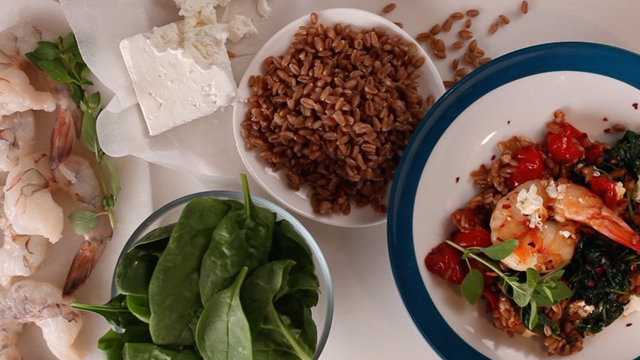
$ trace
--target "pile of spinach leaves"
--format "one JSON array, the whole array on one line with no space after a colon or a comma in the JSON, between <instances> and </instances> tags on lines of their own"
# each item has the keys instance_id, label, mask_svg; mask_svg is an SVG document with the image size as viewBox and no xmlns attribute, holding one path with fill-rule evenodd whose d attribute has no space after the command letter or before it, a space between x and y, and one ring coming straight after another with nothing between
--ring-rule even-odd
<instances>
[{"instance_id":1,"label":"pile of spinach leaves","mask_svg":"<svg viewBox=\"0 0 640 360\"><path fill-rule=\"evenodd\" d=\"M119 331L109 330L97 343L107 360L190 360L311 359L317 343L317 331L310 309L318 304L319 284L310 249L291 224L284 220L277 221L275 213L254 205L250 196L246 176L242 175L244 202L206 198L195 198L186 205L176 223L153 230L136 242L117 264L115 282L120 294L102 306L72 302L72 308L99 313Z\"/></svg>"}]
</instances>

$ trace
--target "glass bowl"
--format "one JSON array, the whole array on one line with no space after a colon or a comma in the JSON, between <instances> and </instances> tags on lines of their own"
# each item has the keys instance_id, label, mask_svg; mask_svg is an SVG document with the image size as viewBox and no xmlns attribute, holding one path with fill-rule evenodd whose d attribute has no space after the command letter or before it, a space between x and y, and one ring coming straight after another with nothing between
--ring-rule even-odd
<instances>
[{"instance_id":1,"label":"glass bowl","mask_svg":"<svg viewBox=\"0 0 640 360\"><path fill-rule=\"evenodd\" d=\"M298 234L302 236L312 253L316 274L319 280L320 290L318 304L312 308L312 315L317 327L317 344L313 359L318 359L326 343L332 323L334 302L331 278L328 266L320 248L311 234L295 217L277 205L265 199L252 195L252 201L256 206L268 209L277 214L277 220L287 220ZM139 225L125 244L116 264L120 262L125 253L129 251L135 243L139 239L151 230L161 226L170 224L177 221L185 205L194 198L211 198L235 200L240 202L244 200L242 192L230 191L204 191L184 196L170 202L156 210ZM110 292L113 297L119 294L115 282L115 269Z\"/></svg>"}]
</instances>

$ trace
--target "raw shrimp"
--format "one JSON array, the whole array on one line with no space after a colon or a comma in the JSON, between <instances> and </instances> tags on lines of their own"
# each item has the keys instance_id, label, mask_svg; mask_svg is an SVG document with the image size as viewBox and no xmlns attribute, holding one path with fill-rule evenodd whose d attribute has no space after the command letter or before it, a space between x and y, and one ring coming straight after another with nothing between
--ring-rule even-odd
<instances>
[{"instance_id":1,"label":"raw shrimp","mask_svg":"<svg viewBox=\"0 0 640 360\"><path fill-rule=\"evenodd\" d=\"M4 212L4 196L0 196L0 226L4 234L2 248L0 248L0 285L6 289L10 286L12 278L16 276L28 276L34 273L44 260L47 251L48 243L47 239L41 236L35 235L23 235L16 233L8 221Z\"/></svg>"},{"instance_id":2,"label":"raw shrimp","mask_svg":"<svg viewBox=\"0 0 640 360\"><path fill-rule=\"evenodd\" d=\"M58 108L57 118L52 132L50 148L50 166L54 168L67 159L71 154L76 137L80 134L80 130L82 119L82 113L72 98L69 85L52 81L48 76L38 69L24 55L37 47L37 42L43 40L43 31L35 26L22 24L9 28L0 33L0 115L7 115L17 112L31 109L51 112ZM45 91L38 90L32 85L38 81L44 84Z\"/></svg>"},{"instance_id":3,"label":"raw shrimp","mask_svg":"<svg viewBox=\"0 0 640 360\"><path fill-rule=\"evenodd\" d=\"M82 315L70 308L69 301L63 299L61 290L50 284L31 280L23 280L12 285L10 289L0 293L0 359L22 359L15 345L23 324L33 323L41 328L44 340L50 350L58 359L71 360L80 359L81 355L74 345L77 336L82 326L83 320Z\"/></svg>"},{"instance_id":4,"label":"raw shrimp","mask_svg":"<svg viewBox=\"0 0 640 360\"><path fill-rule=\"evenodd\" d=\"M23 24L8 28L0 33L0 115L9 115L15 112L30 110L43 110L49 112L54 111L56 107L56 101L53 95L46 91L39 91L34 88L29 77L25 71L32 72L38 70L26 59L25 54L34 50L37 46L37 42L43 40L43 32L38 27Z\"/></svg>"},{"instance_id":5,"label":"raw shrimp","mask_svg":"<svg viewBox=\"0 0 640 360\"><path fill-rule=\"evenodd\" d=\"M0 170L4 171L8 171L12 168L17 165L19 158L27 155L31 152L34 141L35 130L34 121L34 116L32 111L28 110L23 112L17 112L10 115L1 116L0 121Z\"/></svg>"},{"instance_id":6,"label":"raw shrimp","mask_svg":"<svg viewBox=\"0 0 640 360\"><path fill-rule=\"evenodd\" d=\"M551 180L532 180L520 185L498 201L490 221L492 243L496 243L509 239L517 239L520 243L514 252L501 262L514 270L523 271L530 267L542 273L548 272L565 264L572 258L576 244L576 230L580 224L586 224L607 237L637 251L640 251L639 235L610 209L606 207L601 199L584 187L564 181L558 182Z\"/></svg>"},{"instance_id":7,"label":"raw shrimp","mask_svg":"<svg viewBox=\"0 0 640 360\"><path fill-rule=\"evenodd\" d=\"M70 195L74 210L86 210L97 214L103 211L102 202L103 195L92 168L86 159L74 155L55 169L50 169L48 155L44 153L37 153L21 159L17 166L10 171L4 188L5 198L4 209L9 222L17 233L43 236L53 243L57 242L61 237L64 224L64 210L53 200L52 191L56 190L65 192ZM97 226L86 235L72 263L64 289L65 298L70 296L85 282L102 253L105 245L111 239L112 229L106 216L99 216Z\"/></svg>"}]
</instances>

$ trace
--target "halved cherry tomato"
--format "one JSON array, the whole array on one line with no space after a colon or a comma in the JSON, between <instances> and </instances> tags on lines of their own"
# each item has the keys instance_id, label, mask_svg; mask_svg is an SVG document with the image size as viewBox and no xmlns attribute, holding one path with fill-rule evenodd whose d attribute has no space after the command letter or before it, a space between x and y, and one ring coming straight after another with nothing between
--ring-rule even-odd
<instances>
[{"instance_id":1,"label":"halved cherry tomato","mask_svg":"<svg viewBox=\"0 0 640 360\"><path fill-rule=\"evenodd\" d=\"M443 242L441 243L430 251L425 258L424 262L428 270L444 279L448 282L455 284L461 284L468 271L467 266L461 258L461 252L448 244Z\"/></svg>"},{"instance_id":2,"label":"halved cherry tomato","mask_svg":"<svg viewBox=\"0 0 640 360\"><path fill-rule=\"evenodd\" d=\"M589 181L589 185L593 193L597 195L602 198L606 206L610 208L614 208L616 204L618 199L618 195L616 189L615 183L610 179L605 176L598 176L593 178Z\"/></svg>"},{"instance_id":3,"label":"halved cherry tomato","mask_svg":"<svg viewBox=\"0 0 640 360\"><path fill-rule=\"evenodd\" d=\"M599 144L595 143L590 146L586 148L584 160L589 164L594 165L598 165L602 160L604 152L604 148Z\"/></svg>"}]
</instances>

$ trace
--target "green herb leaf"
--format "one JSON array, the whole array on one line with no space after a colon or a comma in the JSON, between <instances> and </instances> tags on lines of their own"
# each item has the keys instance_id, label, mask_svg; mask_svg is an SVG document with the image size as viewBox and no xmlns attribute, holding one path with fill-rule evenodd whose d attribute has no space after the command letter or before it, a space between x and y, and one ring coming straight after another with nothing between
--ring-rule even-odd
<instances>
[{"instance_id":1,"label":"green herb leaf","mask_svg":"<svg viewBox=\"0 0 640 360\"><path fill-rule=\"evenodd\" d=\"M52 79L59 82L69 83L74 81L70 74L68 70L60 61L52 60L39 60L37 63L39 68L40 68Z\"/></svg>"},{"instance_id":2,"label":"green herb leaf","mask_svg":"<svg viewBox=\"0 0 640 360\"><path fill-rule=\"evenodd\" d=\"M540 275L536 270L532 268L528 268L526 271L526 275L527 285L532 290L536 288L540 279Z\"/></svg>"},{"instance_id":3,"label":"green herb leaf","mask_svg":"<svg viewBox=\"0 0 640 360\"><path fill-rule=\"evenodd\" d=\"M502 260L508 256L513 253L513 251L519 246L519 241L515 239L509 239L511 240L506 240L495 244L489 247L483 249L482 252L490 258L494 260Z\"/></svg>"},{"instance_id":4,"label":"green herb leaf","mask_svg":"<svg viewBox=\"0 0 640 360\"><path fill-rule=\"evenodd\" d=\"M478 269L470 268L469 273L465 277L461 285L461 290L463 295L467 301L471 304L475 304L480 297L484 288L484 279L482 274Z\"/></svg>"},{"instance_id":5,"label":"green herb leaf","mask_svg":"<svg viewBox=\"0 0 640 360\"><path fill-rule=\"evenodd\" d=\"M101 99L100 98L100 93L98 92L94 92L96 93L91 94L88 99L88 106L92 109L93 109L97 108L100 104Z\"/></svg>"},{"instance_id":6,"label":"green herb leaf","mask_svg":"<svg viewBox=\"0 0 640 360\"><path fill-rule=\"evenodd\" d=\"M66 51L77 49L77 44L75 36L73 32L72 32L61 38L63 39L62 40L62 44L61 45L63 50Z\"/></svg>"},{"instance_id":7,"label":"green herb leaf","mask_svg":"<svg viewBox=\"0 0 640 360\"><path fill-rule=\"evenodd\" d=\"M513 279L511 279L510 284L512 288L513 294L513 299L516 304L521 307L525 307L530 301L533 293L533 290L529 288L527 284L520 283Z\"/></svg>"},{"instance_id":8,"label":"green herb leaf","mask_svg":"<svg viewBox=\"0 0 640 360\"><path fill-rule=\"evenodd\" d=\"M53 60L57 59L60 55L60 51L53 43L44 41L39 41L38 44L39 46L32 52L36 57L43 60Z\"/></svg>"},{"instance_id":9,"label":"green herb leaf","mask_svg":"<svg viewBox=\"0 0 640 360\"><path fill-rule=\"evenodd\" d=\"M538 322L538 316L537 305L535 299L531 299L530 304L530 314L531 314L529 319L528 326L527 326L529 330L533 330Z\"/></svg>"},{"instance_id":10,"label":"green herb leaf","mask_svg":"<svg viewBox=\"0 0 640 360\"><path fill-rule=\"evenodd\" d=\"M97 225L97 214L88 211L82 210L72 212L69 216L69 220L75 232L80 235L85 235L91 232Z\"/></svg>"}]
</instances>

